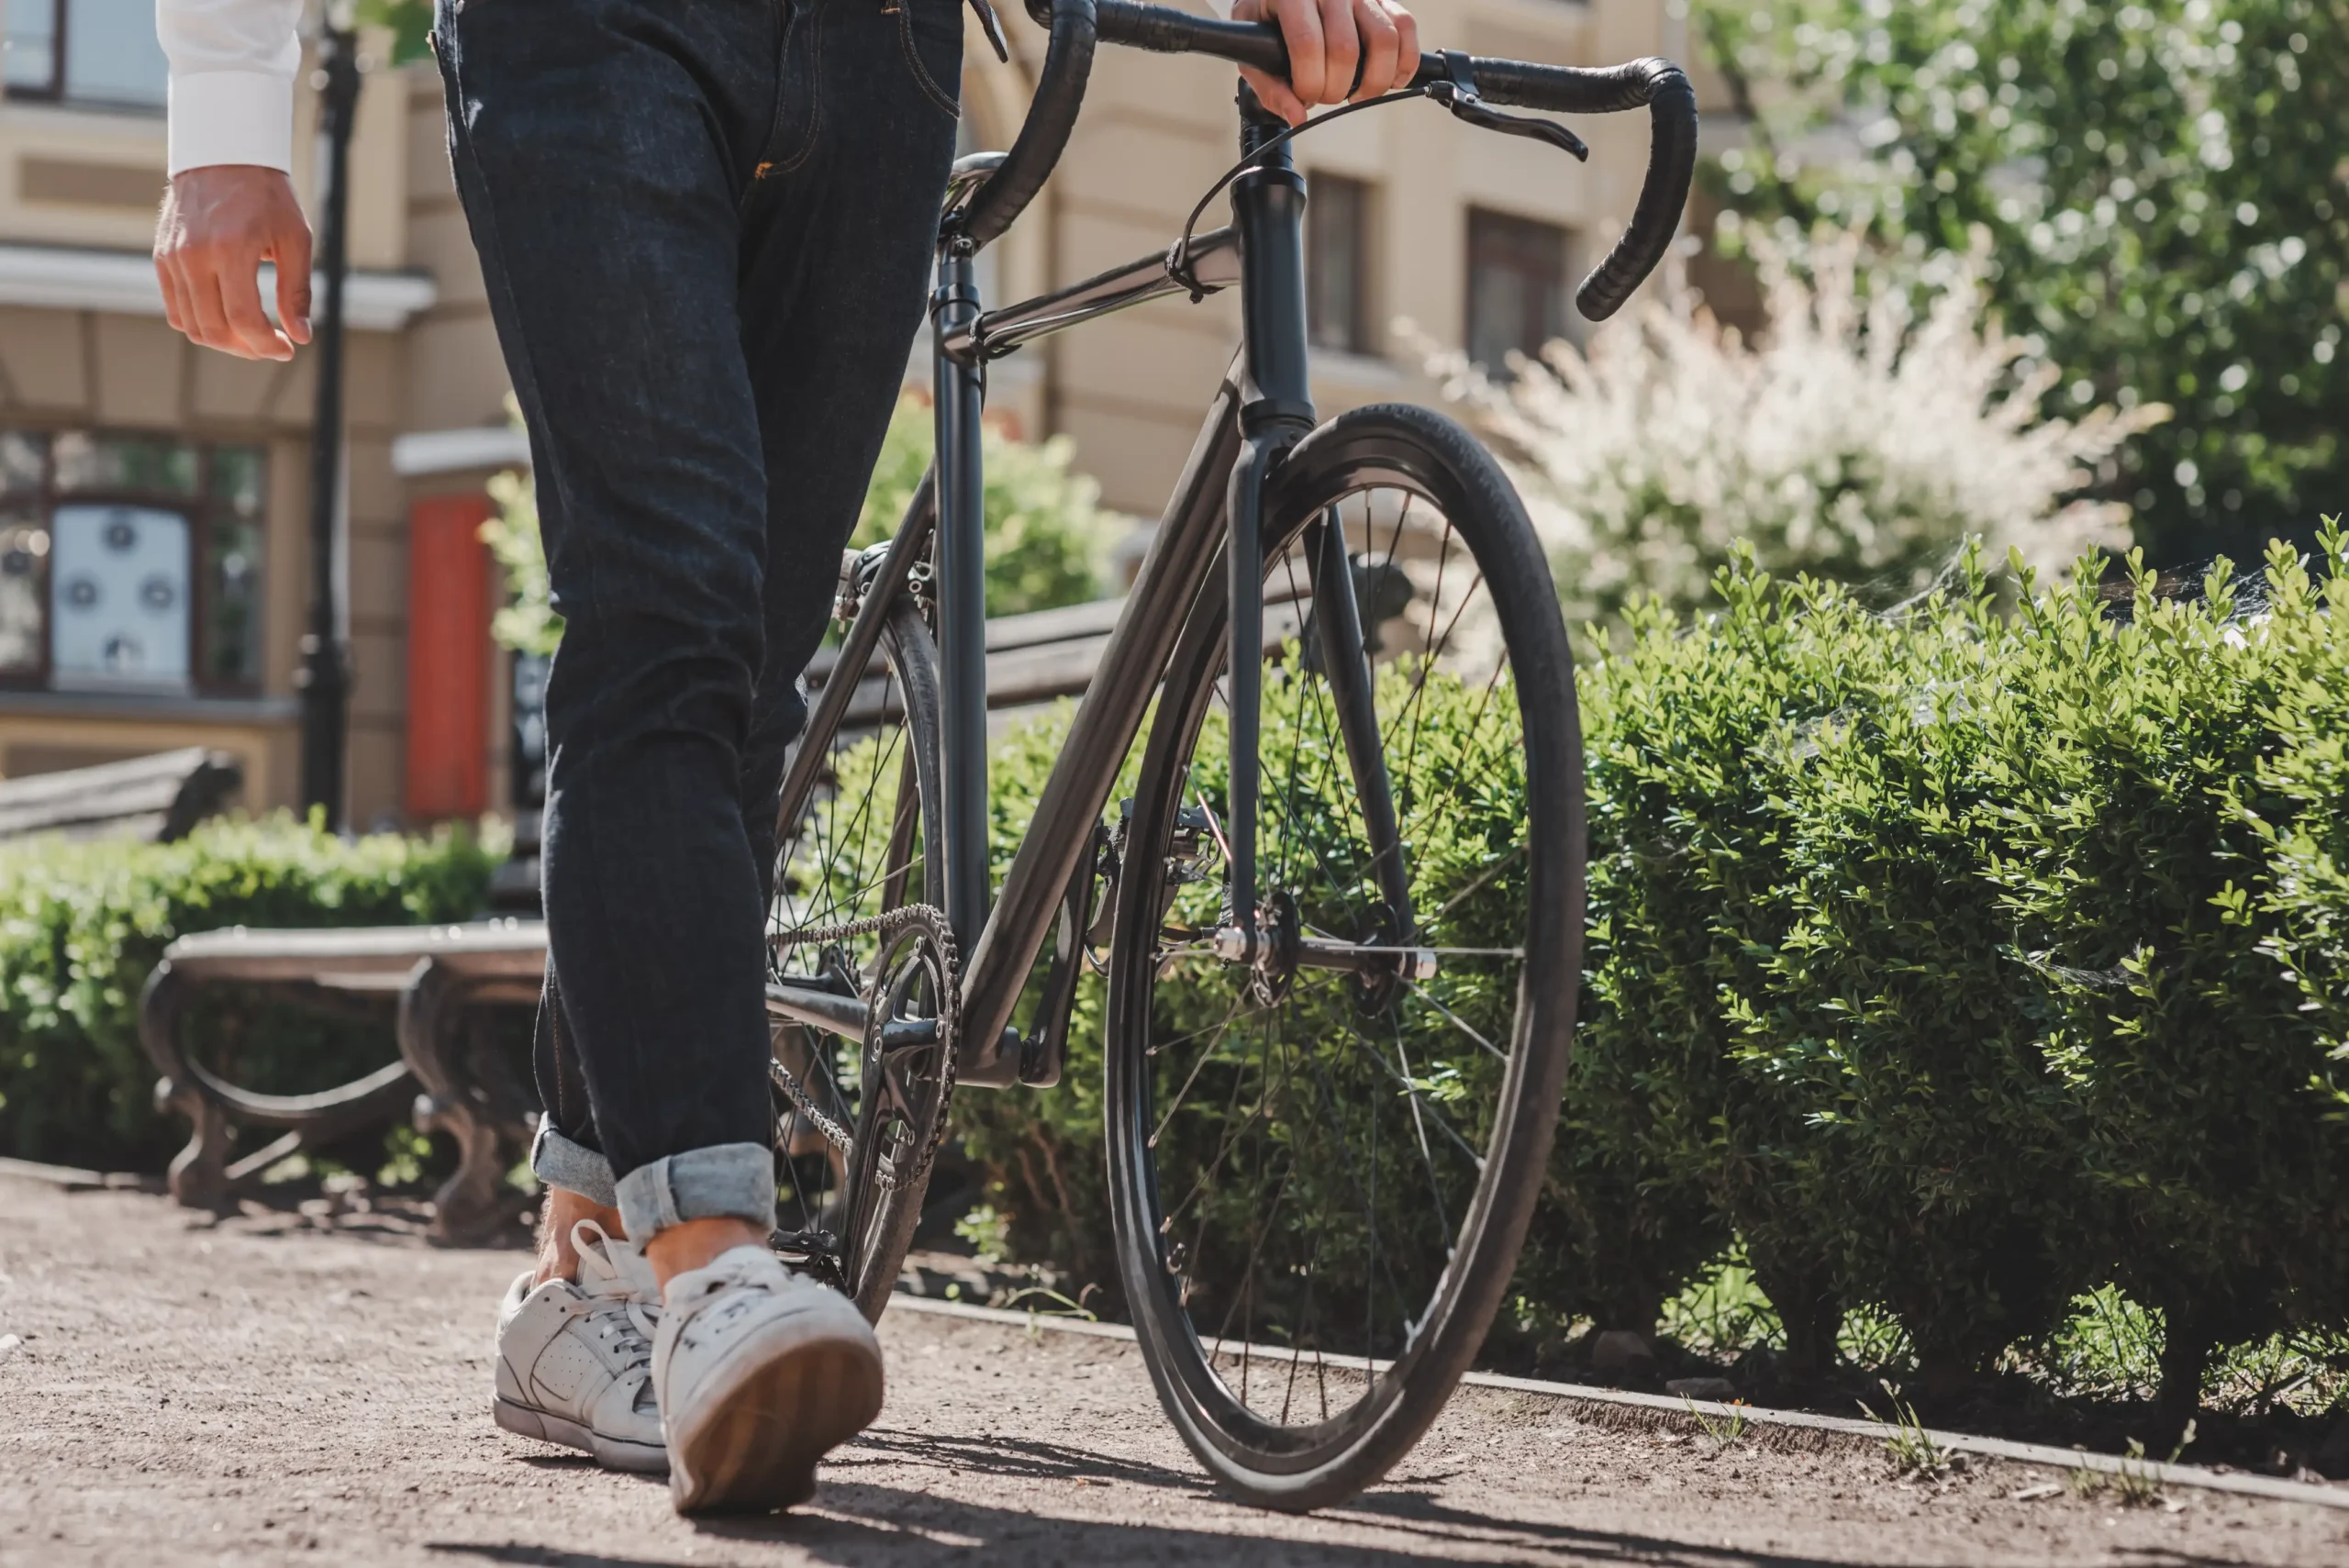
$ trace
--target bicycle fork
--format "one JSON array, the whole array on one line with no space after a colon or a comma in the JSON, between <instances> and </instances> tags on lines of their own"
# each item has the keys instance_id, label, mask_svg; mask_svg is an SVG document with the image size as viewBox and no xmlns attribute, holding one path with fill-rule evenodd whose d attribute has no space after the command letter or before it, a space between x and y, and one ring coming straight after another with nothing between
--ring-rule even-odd
<instances>
[{"instance_id":1,"label":"bicycle fork","mask_svg":"<svg viewBox=\"0 0 2349 1568\"><path fill-rule=\"evenodd\" d=\"M1241 425L1243 443L1229 483L1227 564L1229 745L1228 847L1231 924L1217 931L1214 948L1226 960L1255 966L1359 968L1360 957L1333 943L1306 939L1296 927L1295 910L1269 909L1258 896L1256 852L1261 809L1260 766L1264 553L1263 506L1266 485L1283 458L1318 423L1310 389L1303 244L1306 184L1284 143L1265 149L1265 142L1287 128L1241 86L1242 157L1260 155L1256 166L1232 183L1231 201L1241 256L1243 339ZM1362 810L1375 873L1394 929L1375 934L1382 944L1409 944L1413 925L1391 785L1386 773L1351 562L1341 524L1333 512L1309 525L1305 536L1312 588L1314 644L1326 673Z\"/></svg>"}]
</instances>

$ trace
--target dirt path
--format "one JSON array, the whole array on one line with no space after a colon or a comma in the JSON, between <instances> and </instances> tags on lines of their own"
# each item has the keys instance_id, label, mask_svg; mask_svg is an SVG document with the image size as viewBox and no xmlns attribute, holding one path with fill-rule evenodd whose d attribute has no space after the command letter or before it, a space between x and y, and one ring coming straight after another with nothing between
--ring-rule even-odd
<instances>
[{"instance_id":1,"label":"dirt path","mask_svg":"<svg viewBox=\"0 0 2349 1568\"><path fill-rule=\"evenodd\" d=\"M75 1194L0 1179L0 1334L20 1341L0 1352L0 1563L571 1564L614 1568L693 1563L896 1565L983 1557L1008 1568L1152 1562L1297 1565L1440 1562L1741 1564L2349 1563L2349 1513L2186 1492L2176 1512L2057 1496L2017 1502L2010 1495L2061 1476L1993 1463L1936 1489L1899 1485L1866 1448L1770 1451L1753 1436L1731 1448L1580 1423L1546 1400L1470 1390L1389 1483L1353 1507L1299 1519L1246 1510L1209 1491L1163 1422L1134 1351L1121 1343L900 1312L886 1321L891 1400L878 1426L829 1468L817 1505L799 1515L694 1526L673 1517L663 1485L609 1473L493 1429L487 1418L489 1316L519 1253L435 1251L362 1217L332 1229L274 1214L213 1224L138 1194Z\"/></svg>"}]
</instances>

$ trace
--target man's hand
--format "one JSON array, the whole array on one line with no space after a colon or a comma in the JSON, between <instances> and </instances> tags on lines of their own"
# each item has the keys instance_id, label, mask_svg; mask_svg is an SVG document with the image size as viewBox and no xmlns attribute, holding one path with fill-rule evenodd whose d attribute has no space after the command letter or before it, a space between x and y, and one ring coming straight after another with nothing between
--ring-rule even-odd
<instances>
[{"instance_id":1,"label":"man's hand","mask_svg":"<svg viewBox=\"0 0 2349 1568\"><path fill-rule=\"evenodd\" d=\"M1294 125L1304 122L1310 106L1338 103L1350 97L1368 98L1408 84L1419 65L1419 50L1414 17L1396 0L1236 0L1232 14L1236 20L1255 20L1270 15L1277 18L1289 51L1290 79L1286 83L1260 71L1243 68L1241 73L1265 107ZM1354 86L1357 62L1361 67L1359 87Z\"/></svg>"},{"instance_id":2,"label":"man's hand","mask_svg":"<svg viewBox=\"0 0 2349 1568\"><path fill-rule=\"evenodd\" d=\"M311 233L284 172L253 165L214 165L185 170L171 181L159 220L153 255L169 323L196 343L249 359L288 361L309 338ZM275 262L280 329L270 325L262 306L257 273L263 261Z\"/></svg>"}]
</instances>

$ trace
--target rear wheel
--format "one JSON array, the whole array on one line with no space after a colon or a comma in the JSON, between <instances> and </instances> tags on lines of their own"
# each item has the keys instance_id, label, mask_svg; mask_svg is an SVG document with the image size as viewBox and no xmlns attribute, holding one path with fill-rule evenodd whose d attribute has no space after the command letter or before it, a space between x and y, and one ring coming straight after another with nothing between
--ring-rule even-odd
<instances>
[{"instance_id":1,"label":"rear wheel","mask_svg":"<svg viewBox=\"0 0 2349 1568\"><path fill-rule=\"evenodd\" d=\"M932 916L942 900L942 864L937 853L941 703L935 642L913 601L900 598L885 624L877 657L835 733L802 739L829 753L804 801L784 803L768 929L774 978L863 1000L867 1025L859 1041L778 1016L773 1021L780 1246L839 1285L875 1321L885 1307L912 1238L952 1084L939 1043L886 1026L938 1020L952 964L951 937ZM830 929L854 933L794 940L797 934Z\"/></svg>"},{"instance_id":2,"label":"rear wheel","mask_svg":"<svg viewBox=\"0 0 2349 1568\"><path fill-rule=\"evenodd\" d=\"M1384 1475L1438 1415L1502 1301L1551 1149L1580 976L1584 839L1580 745L1570 653L1546 562L1517 496L1490 456L1457 426L1424 409L1360 409L1318 429L1282 463L1266 495L1256 951L1239 956L1228 875L1226 595L1219 572L1193 612L1169 671L1123 842L1108 1025L1108 1129L1122 1284L1161 1399L1191 1448L1221 1481L1259 1504L1303 1509L1343 1498Z\"/></svg>"}]
</instances>

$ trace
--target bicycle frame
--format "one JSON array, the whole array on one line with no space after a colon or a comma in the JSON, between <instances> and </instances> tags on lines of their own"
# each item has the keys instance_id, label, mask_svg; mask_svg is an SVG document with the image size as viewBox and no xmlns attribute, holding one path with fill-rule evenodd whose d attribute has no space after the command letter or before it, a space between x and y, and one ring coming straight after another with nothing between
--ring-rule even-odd
<instances>
[{"instance_id":1,"label":"bicycle frame","mask_svg":"<svg viewBox=\"0 0 2349 1568\"><path fill-rule=\"evenodd\" d=\"M1234 612L1259 605L1262 559L1257 522L1263 488L1278 458L1317 423L1309 390L1302 227L1306 184L1282 145L1230 185L1233 225L1193 241L1191 273L1204 291L1237 284L1241 299L1242 343L1216 395L1019 848L990 907L981 431L986 362L1037 339L1148 300L1187 291L1158 254L1019 306L982 312L970 244L947 226L931 303L937 457L931 478L862 596L835 670L809 719L809 736L829 736L879 641L881 626L934 533L933 582L942 688L941 839L946 912L963 954L957 1081L992 1086L1057 1080L1058 1039L1022 1042L1008 1025L1076 877L1089 893L1096 826L1177 642L1221 559ZM1252 959L1256 693L1263 628L1260 613L1230 615L1231 811L1233 908ZM817 988L771 984L771 1011L854 1037L864 1029L864 1005ZM1350 572L1314 570L1316 608L1325 627L1359 624ZM818 746L796 753L783 790L785 821L796 820L821 765ZM1253 155L1284 127L1241 92L1241 150ZM1369 795L1386 796L1384 776L1355 782Z\"/></svg>"}]
</instances>

